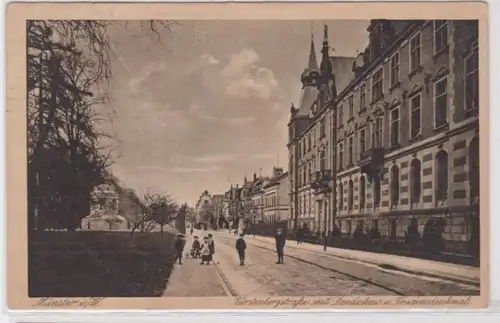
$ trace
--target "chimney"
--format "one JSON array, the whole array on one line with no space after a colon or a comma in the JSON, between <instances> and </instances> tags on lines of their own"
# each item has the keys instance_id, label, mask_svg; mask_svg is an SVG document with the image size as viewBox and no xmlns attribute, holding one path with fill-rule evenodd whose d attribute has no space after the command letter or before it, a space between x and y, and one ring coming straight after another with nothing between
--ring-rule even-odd
<instances>
[{"instance_id":1,"label":"chimney","mask_svg":"<svg viewBox=\"0 0 500 323\"><path fill-rule=\"evenodd\" d=\"M255 182L257 178L255 171L253 176L254 180Z\"/></svg>"},{"instance_id":2,"label":"chimney","mask_svg":"<svg viewBox=\"0 0 500 323\"><path fill-rule=\"evenodd\" d=\"M283 168L275 167L273 167L273 177L278 177L282 175L283 173Z\"/></svg>"}]
</instances>

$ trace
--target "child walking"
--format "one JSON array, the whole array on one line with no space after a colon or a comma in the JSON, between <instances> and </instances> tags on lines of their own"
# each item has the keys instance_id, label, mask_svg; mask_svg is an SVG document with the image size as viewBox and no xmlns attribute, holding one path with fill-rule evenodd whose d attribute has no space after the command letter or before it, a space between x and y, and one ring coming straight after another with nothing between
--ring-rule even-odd
<instances>
[{"instance_id":1,"label":"child walking","mask_svg":"<svg viewBox=\"0 0 500 323\"><path fill-rule=\"evenodd\" d=\"M176 257L175 262L177 262L177 259L180 265L182 265L182 256L185 243L184 239L182 238L185 237L181 234L179 234L175 243Z\"/></svg>"},{"instance_id":2,"label":"child walking","mask_svg":"<svg viewBox=\"0 0 500 323\"><path fill-rule=\"evenodd\" d=\"M211 250L209 242L208 237L204 237L204 242L202 246L201 247L202 263L201 261L202 266L206 262L207 265L210 264L211 258Z\"/></svg>"},{"instance_id":3,"label":"child walking","mask_svg":"<svg viewBox=\"0 0 500 323\"><path fill-rule=\"evenodd\" d=\"M240 262L240 266L243 266L245 261L245 257L246 243L244 239L243 238L244 234L242 233L241 233L239 238L236 241L236 249L238 253Z\"/></svg>"}]
</instances>

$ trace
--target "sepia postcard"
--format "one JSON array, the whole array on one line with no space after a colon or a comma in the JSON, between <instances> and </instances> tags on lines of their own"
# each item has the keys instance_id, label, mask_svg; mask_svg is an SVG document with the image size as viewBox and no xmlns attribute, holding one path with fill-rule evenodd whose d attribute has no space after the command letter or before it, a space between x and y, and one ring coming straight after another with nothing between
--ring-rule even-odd
<instances>
[{"instance_id":1,"label":"sepia postcard","mask_svg":"<svg viewBox=\"0 0 500 323\"><path fill-rule=\"evenodd\" d=\"M488 6L482 2L343 3L207 3L203 4L75 3L13 3L7 7L7 115L7 277L8 307L13 310L93 309L136 310L260 309L486 308L489 294L488 257L488 139Z\"/></svg>"}]
</instances>

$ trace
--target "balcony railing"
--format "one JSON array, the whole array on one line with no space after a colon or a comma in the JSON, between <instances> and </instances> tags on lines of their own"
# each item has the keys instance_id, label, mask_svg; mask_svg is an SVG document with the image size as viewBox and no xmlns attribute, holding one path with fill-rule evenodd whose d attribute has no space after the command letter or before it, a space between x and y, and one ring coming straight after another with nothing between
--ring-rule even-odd
<instances>
[{"instance_id":1,"label":"balcony railing","mask_svg":"<svg viewBox=\"0 0 500 323\"><path fill-rule=\"evenodd\" d=\"M324 190L329 188L330 186L330 182L332 179L332 175L331 170L319 170L321 171L317 171L312 174L311 183L311 187L315 190Z\"/></svg>"},{"instance_id":2,"label":"balcony railing","mask_svg":"<svg viewBox=\"0 0 500 323\"><path fill-rule=\"evenodd\" d=\"M322 170L312 173L311 183L329 182L331 179L331 170Z\"/></svg>"},{"instance_id":3,"label":"balcony railing","mask_svg":"<svg viewBox=\"0 0 500 323\"><path fill-rule=\"evenodd\" d=\"M367 174L370 183L375 176L380 176L383 167L384 155L384 148L372 148L360 154L360 159L358 164L362 173Z\"/></svg>"}]
</instances>

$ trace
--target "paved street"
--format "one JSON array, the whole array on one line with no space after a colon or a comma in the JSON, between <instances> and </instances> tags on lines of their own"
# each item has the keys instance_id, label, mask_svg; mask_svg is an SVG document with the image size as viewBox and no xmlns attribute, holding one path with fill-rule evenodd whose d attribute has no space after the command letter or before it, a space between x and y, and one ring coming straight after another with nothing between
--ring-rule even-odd
<instances>
[{"instance_id":1,"label":"paved street","mask_svg":"<svg viewBox=\"0 0 500 323\"><path fill-rule=\"evenodd\" d=\"M164 295L168 297L207 297L228 296L228 293L225 289L226 286L222 280L217 268L213 265L201 265L200 259L193 259L185 256L189 253L192 242L192 238L188 237L185 245L183 264L181 265L177 263L174 266L173 272L170 277Z\"/></svg>"},{"instance_id":2,"label":"paved street","mask_svg":"<svg viewBox=\"0 0 500 323\"><path fill-rule=\"evenodd\" d=\"M198 260L186 259L183 266L176 265L165 294L167 296L222 296L226 295L251 296L313 296L388 295L471 295L477 294L479 288L435 278L423 277L384 269L368 264L341 259L326 255L324 253L298 249L291 246L285 248L285 265L274 264L277 260L272 241L249 236L245 238L247 245L247 257L245 266L240 266L235 248L235 237L227 233L218 232L214 233L216 244L215 264L208 266L201 266ZM190 237L184 253L189 252L191 241ZM206 232L197 232L201 236Z\"/></svg>"}]
</instances>

